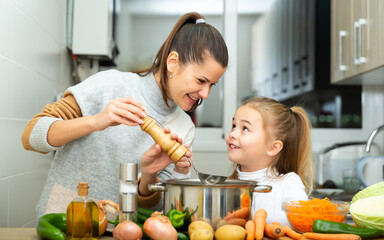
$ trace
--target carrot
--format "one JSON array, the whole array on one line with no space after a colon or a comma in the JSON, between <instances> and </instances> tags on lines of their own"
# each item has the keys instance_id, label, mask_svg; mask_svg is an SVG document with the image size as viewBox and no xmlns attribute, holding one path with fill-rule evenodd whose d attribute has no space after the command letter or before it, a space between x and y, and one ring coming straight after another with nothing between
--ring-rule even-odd
<instances>
[{"instance_id":1,"label":"carrot","mask_svg":"<svg viewBox=\"0 0 384 240\"><path fill-rule=\"evenodd\" d=\"M272 222L272 224L278 225L282 230L282 236L285 236L285 230L282 225L278 222Z\"/></svg>"},{"instance_id":2,"label":"carrot","mask_svg":"<svg viewBox=\"0 0 384 240\"><path fill-rule=\"evenodd\" d=\"M301 240L303 236L301 235L303 234L298 233L290 228L289 226L284 226L283 229L285 230L285 234L291 238L295 239L296 240Z\"/></svg>"},{"instance_id":3,"label":"carrot","mask_svg":"<svg viewBox=\"0 0 384 240\"><path fill-rule=\"evenodd\" d=\"M260 240L263 238L264 234L264 230L266 223L267 216L267 212L263 209L258 209L255 213L254 217L255 227L255 238L256 240Z\"/></svg>"},{"instance_id":4,"label":"carrot","mask_svg":"<svg viewBox=\"0 0 384 240\"><path fill-rule=\"evenodd\" d=\"M241 208L237 210L232 212L233 213L228 212L228 214L224 217L224 221L225 220L229 221L228 220L236 218L242 218L248 220L249 216L250 208L248 207L244 207L246 208Z\"/></svg>"},{"instance_id":5,"label":"carrot","mask_svg":"<svg viewBox=\"0 0 384 240\"><path fill-rule=\"evenodd\" d=\"M226 221L227 224L236 225L240 226L244 228L247 221L246 219L240 218L233 218Z\"/></svg>"},{"instance_id":6,"label":"carrot","mask_svg":"<svg viewBox=\"0 0 384 240\"><path fill-rule=\"evenodd\" d=\"M321 233L307 232L303 234L304 236L305 237L309 239L322 240L361 240L360 236L353 234L329 234Z\"/></svg>"},{"instance_id":7,"label":"carrot","mask_svg":"<svg viewBox=\"0 0 384 240\"><path fill-rule=\"evenodd\" d=\"M266 223L265 226L264 231L264 235L270 238L275 239L279 237L284 236L285 232L284 232L282 227L281 224L272 224Z\"/></svg>"},{"instance_id":8,"label":"carrot","mask_svg":"<svg viewBox=\"0 0 384 240\"><path fill-rule=\"evenodd\" d=\"M250 220L248 220L245 225L245 229L247 233L247 237L246 240L254 240L255 238L255 225L254 221Z\"/></svg>"},{"instance_id":9,"label":"carrot","mask_svg":"<svg viewBox=\"0 0 384 240\"><path fill-rule=\"evenodd\" d=\"M250 207L250 198L248 194L246 193L244 193L241 197L241 208Z\"/></svg>"},{"instance_id":10,"label":"carrot","mask_svg":"<svg viewBox=\"0 0 384 240\"><path fill-rule=\"evenodd\" d=\"M293 228L294 228L302 232L307 232L311 231L314 220L320 219L337 222L343 222L347 214L333 214L342 211L338 209L338 205L334 203L330 202L328 198L321 199L315 198L310 199L312 200L302 201L303 200L296 201L292 201L291 204L285 204L284 208L285 208L287 212L287 216Z\"/></svg>"},{"instance_id":11,"label":"carrot","mask_svg":"<svg viewBox=\"0 0 384 240\"><path fill-rule=\"evenodd\" d=\"M293 239L287 236L283 236L276 239L279 240L291 240Z\"/></svg>"}]
</instances>

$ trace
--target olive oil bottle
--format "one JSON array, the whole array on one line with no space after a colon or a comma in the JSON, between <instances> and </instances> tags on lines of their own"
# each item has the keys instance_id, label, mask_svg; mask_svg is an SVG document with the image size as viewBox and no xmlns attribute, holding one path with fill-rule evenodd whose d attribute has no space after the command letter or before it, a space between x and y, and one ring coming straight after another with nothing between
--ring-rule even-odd
<instances>
[{"instance_id":1,"label":"olive oil bottle","mask_svg":"<svg viewBox=\"0 0 384 240\"><path fill-rule=\"evenodd\" d=\"M78 187L78 196L69 204L67 208L66 235L66 240L94 240L98 239L99 227L99 211L97 205L93 200L88 197L88 183L84 182L79 182Z\"/></svg>"}]
</instances>

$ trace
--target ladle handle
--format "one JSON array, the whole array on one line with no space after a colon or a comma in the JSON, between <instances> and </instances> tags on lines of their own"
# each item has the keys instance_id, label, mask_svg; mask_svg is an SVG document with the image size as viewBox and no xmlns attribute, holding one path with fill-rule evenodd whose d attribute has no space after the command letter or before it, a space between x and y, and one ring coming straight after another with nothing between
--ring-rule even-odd
<instances>
[{"instance_id":1,"label":"ladle handle","mask_svg":"<svg viewBox=\"0 0 384 240\"><path fill-rule=\"evenodd\" d=\"M251 192L257 192L266 193L271 191L272 190L272 186L268 185L256 185L252 190L251 188Z\"/></svg>"},{"instance_id":2,"label":"ladle handle","mask_svg":"<svg viewBox=\"0 0 384 240\"><path fill-rule=\"evenodd\" d=\"M147 115L146 117L142 118L142 119L144 123L140 125L141 129L146 132L154 139L156 143L160 145L162 151L166 152L174 162L178 162L185 154L188 150L187 148L175 140L171 138L171 134L169 133L165 133L163 129L155 122L155 120Z\"/></svg>"}]
</instances>

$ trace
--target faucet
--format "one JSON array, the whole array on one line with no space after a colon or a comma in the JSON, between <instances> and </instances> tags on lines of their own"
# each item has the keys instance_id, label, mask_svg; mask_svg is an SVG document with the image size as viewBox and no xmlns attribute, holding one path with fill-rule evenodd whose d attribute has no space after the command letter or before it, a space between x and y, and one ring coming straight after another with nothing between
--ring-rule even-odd
<instances>
[{"instance_id":1,"label":"faucet","mask_svg":"<svg viewBox=\"0 0 384 240\"><path fill-rule=\"evenodd\" d=\"M374 138L378 133L384 129L384 125L382 125L380 126L375 129L374 130L369 137L367 143L366 142L366 147L365 151L368 152L370 152L371 145Z\"/></svg>"},{"instance_id":2,"label":"faucet","mask_svg":"<svg viewBox=\"0 0 384 240\"><path fill-rule=\"evenodd\" d=\"M319 153L324 154L334 149L335 149L348 146L357 145L362 145L366 143L367 142L361 141L363 142L350 142L336 143L331 146L324 149Z\"/></svg>"}]
</instances>

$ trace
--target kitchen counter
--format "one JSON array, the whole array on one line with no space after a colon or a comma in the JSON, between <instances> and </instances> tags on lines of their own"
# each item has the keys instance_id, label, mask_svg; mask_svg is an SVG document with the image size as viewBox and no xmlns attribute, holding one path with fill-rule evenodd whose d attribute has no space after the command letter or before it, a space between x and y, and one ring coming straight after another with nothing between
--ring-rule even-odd
<instances>
[{"instance_id":1,"label":"kitchen counter","mask_svg":"<svg viewBox=\"0 0 384 240\"><path fill-rule=\"evenodd\" d=\"M0 240L41 240L41 238L37 235L36 230L35 228L0 228ZM113 240L113 236L104 236L104 235L99 238L101 240ZM278 239L281 240L292 240L291 238L287 237L282 237ZM384 238L376 238L378 239L373 239L376 240L384 240ZM268 238L264 238L264 240L269 240ZM305 239L306 238L302 239L305 240Z\"/></svg>"},{"instance_id":2,"label":"kitchen counter","mask_svg":"<svg viewBox=\"0 0 384 240\"><path fill-rule=\"evenodd\" d=\"M39 237L36 232L36 228L0 228L0 240L40 240L43 239ZM98 239L103 240L113 240L113 236L102 236Z\"/></svg>"}]
</instances>

